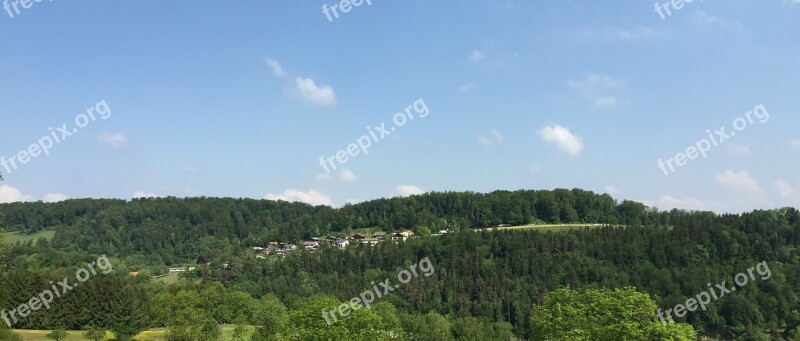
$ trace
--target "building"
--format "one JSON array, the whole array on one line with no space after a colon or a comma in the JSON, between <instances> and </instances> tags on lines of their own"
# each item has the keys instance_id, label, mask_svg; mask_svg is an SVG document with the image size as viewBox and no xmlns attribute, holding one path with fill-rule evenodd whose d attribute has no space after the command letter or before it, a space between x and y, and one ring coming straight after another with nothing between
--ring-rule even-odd
<instances>
[{"instance_id":1,"label":"building","mask_svg":"<svg viewBox=\"0 0 800 341\"><path fill-rule=\"evenodd\" d=\"M373 238L380 240L384 240L386 236L386 234L384 233L375 233L373 236Z\"/></svg>"},{"instance_id":2,"label":"building","mask_svg":"<svg viewBox=\"0 0 800 341\"><path fill-rule=\"evenodd\" d=\"M334 243L335 246L342 249L346 248L349 244L349 242L348 240L339 238Z\"/></svg>"},{"instance_id":3,"label":"building","mask_svg":"<svg viewBox=\"0 0 800 341\"><path fill-rule=\"evenodd\" d=\"M318 241L306 241L302 243L305 250L314 250L318 249L320 245Z\"/></svg>"},{"instance_id":4,"label":"building","mask_svg":"<svg viewBox=\"0 0 800 341\"><path fill-rule=\"evenodd\" d=\"M360 241L361 244L373 246L378 244L380 241L379 239L375 238L365 238L361 240Z\"/></svg>"},{"instance_id":5,"label":"building","mask_svg":"<svg viewBox=\"0 0 800 341\"><path fill-rule=\"evenodd\" d=\"M352 236L352 240L359 241L360 241L367 238L366 236L360 234L356 234Z\"/></svg>"},{"instance_id":6,"label":"building","mask_svg":"<svg viewBox=\"0 0 800 341\"><path fill-rule=\"evenodd\" d=\"M186 272L187 270L187 268L185 267L177 267L175 268L170 268L169 270L170 274L177 273Z\"/></svg>"},{"instance_id":7,"label":"building","mask_svg":"<svg viewBox=\"0 0 800 341\"><path fill-rule=\"evenodd\" d=\"M408 237L405 235L401 233L396 233L392 235L392 241L396 243L403 242L405 242L406 241Z\"/></svg>"}]
</instances>

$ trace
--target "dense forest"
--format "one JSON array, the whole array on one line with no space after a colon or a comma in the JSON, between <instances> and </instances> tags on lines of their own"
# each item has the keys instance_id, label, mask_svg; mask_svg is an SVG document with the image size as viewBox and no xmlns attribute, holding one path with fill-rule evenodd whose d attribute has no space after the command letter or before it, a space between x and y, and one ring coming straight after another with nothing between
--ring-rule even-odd
<instances>
[{"instance_id":1,"label":"dense forest","mask_svg":"<svg viewBox=\"0 0 800 341\"><path fill-rule=\"evenodd\" d=\"M123 200L70 200L59 203L20 203L0 205L0 225L7 231L26 233L55 230L55 238L19 243L5 250L0 285L0 306L13 307L102 254L114 262L114 273L93 278L49 310L36 312L15 328L34 329L129 328L129 334L144 328L166 326L189 333L193 326L212 331L217 323L259 326L261 338L309 333L305 315L313 312L316 323L324 323L316 308L343 302L428 256L436 270L432 276L416 278L347 323L364 323L395 331L389 339L432 340L448 339L467 340L549 339L541 332L548 294L567 287L576 290L600 290L631 287L651 298L657 307L670 308L707 289L709 283L732 282L732 276L765 261L772 273L768 279L754 281L699 311L675 320L692 326L699 336L741 340L800 339L800 213L797 209L761 210L738 215L676 210L662 212L631 201L616 202L612 197L587 191L558 189L551 191L499 191L491 193L433 193L405 198L383 199L340 208L250 199L178 198ZM327 246L317 253L295 252L285 257L255 258L249 249L272 240L291 241L330 234L342 235L363 227L390 231L410 228L421 235L404 243L381 243L375 247L353 246L341 251ZM556 232L522 231L474 232L473 228L539 223L601 223L607 226ZM178 284L159 284L148 276L167 266L197 264L198 270L184 275ZM363 329L342 324L339 336ZM427 233L449 228L453 233L427 237ZM130 277L131 270L149 275Z\"/></svg>"}]
</instances>

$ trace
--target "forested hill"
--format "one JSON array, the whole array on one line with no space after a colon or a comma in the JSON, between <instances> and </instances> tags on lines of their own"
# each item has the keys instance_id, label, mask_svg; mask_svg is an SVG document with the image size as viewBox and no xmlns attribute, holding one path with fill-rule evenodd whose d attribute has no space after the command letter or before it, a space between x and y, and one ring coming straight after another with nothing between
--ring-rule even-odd
<instances>
[{"instance_id":1,"label":"forested hill","mask_svg":"<svg viewBox=\"0 0 800 341\"><path fill-rule=\"evenodd\" d=\"M346 301L373 282L393 276L401 269L428 256L437 271L432 277L415 280L384 301L400 313L401 321L421 321L405 330L433 330L433 325L452 323L445 335L478 335L471 329L512 331L518 336L537 340L535 307L544 304L544 295L559 288L618 288L630 286L654 298L660 308L673 307L722 280L764 261L774 275L752 283L703 311L678 320L690 323L701 335L728 338L750 335L788 337L800 324L800 276L800 213L795 207L731 215L677 210L661 212L632 201L617 202L609 196L580 190L474 193L433 193L405 198L384 199L338 208L249 199L175 198L133 200L71 200L55 204L23 203L0 205L0 226L20 233L55 229L55 237L15 245L2 255L7 271L0 272L0 306L16 306L39 290L35 284L57 279L63 271L104 254L114 262L115 276L96 279L59 304L57 308L33 315L18 327L49 330L57 324L76 329L91 323L102 327L136 325L144 328L169 326L177 306L189 301L213 322L266 325L256 314L237 317L227 312L259 310L240 308L241 301L253 307L275 295L279 309L304 312L303 298L321 294L334 296L333 302ZM554 233L537 231L462 232L427 238L413 238L404 243L383 242L373 247L356 246L335 252L295 252L285 256L258 260L249 248L273 240L290 241L329 234L345 235L358 228L379 228L387 231L409 228L421 233L447 228L457 231L503 224L542 223L607 223L611 226ZM129 271L153 276L167 272L167 266L196 266L197 271L184 273L182 280L168 288L148 276L129 277ZM86 307L137 306L129 301L141 302L136 312L90 314ZM114 297L113 305L106 305L107 296ZM316 307L312 316L321 324ZM136 316L137 324L125 319ZM114 292L133 293L115 296Z\"/></svg>"},{"instance_id":2,"label":"forested hill","mask_svg":"<svg viewBox=\"0 0 800 341\"><path fill-rule=\"evenodd\" d=\"M122 200L96 199L70 200L58 203L17 203L0 205L0 227L10 232L31 233L43 230L56 230L53 246L62 248L77 245L85 251L123 256L155 253L168 256L166 262L195 259L204 244L222 242L236 248L259 245L271 240L292 242L329 234L347 234L353 229L376 228L388 231L411 229L423 234L442 229L458 230L494 226L505 224L516 225L538 223L600 223L630 225L657 225L666 226L683 225L691 213L679 210L660 212L633 201L616 202L611 196L578 189L546 190L495 191L487 194L468 192L431 193L403 198L380 199L340 208L264 200L221 198L169 198ZM718 216L710 212L693 212L691 220L710 223Z\"/></svg>"},{"instance_id":3,"label":"forested hill","mask_svg":"<svg viewBox=\"0 0 800 341\"><path fill-rule=\"evenodd\" d=\"M203 233L218 236L228 235L244 238L267 228L275 231L285 238L300 238L353 228L379 227L388 230L424 226L433 230L447 228L478 228L506 224L517 225L535 223L570 223L575 222L621 224L649 223L664 217L642 204L630 201L616 202L611 196L578 189L497 191L490 193L459 192L431 193L402 198L380 199L339 208L263 200L220 198L179 198L135 199L131 201L104 199L80 199L54 203L22 203L0 204L0 226L9 231L35 232L44 229L92 223L115 229L136 226L146 227L152 223L182 228L199 228Z\"/></svg>"}]
</instances>

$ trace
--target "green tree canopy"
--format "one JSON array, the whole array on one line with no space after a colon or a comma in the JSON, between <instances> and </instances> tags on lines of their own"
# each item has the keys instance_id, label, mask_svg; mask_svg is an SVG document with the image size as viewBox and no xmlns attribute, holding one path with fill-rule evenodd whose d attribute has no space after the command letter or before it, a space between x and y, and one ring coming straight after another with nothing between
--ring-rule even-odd
<instances>
[{"instance_id":1,"label":"green tree canopy","mask_svg":"<svg viewBox=\"0 0 800 341\"><path fill-rule=\"evenodd\" d=\"M627 287L623 289L590 289L574 291L564 288L553 291L547 294L542 305L535 307L531 320L534 339L547 341L566 340L632 340L650 341L655 340L679 340L692 341L697 339L697 334L690 325L671 323L664 325L657 318L655 312L657 308L656 303L646 294L638 292L633 288Z\"/></svg>"}]
</instances>

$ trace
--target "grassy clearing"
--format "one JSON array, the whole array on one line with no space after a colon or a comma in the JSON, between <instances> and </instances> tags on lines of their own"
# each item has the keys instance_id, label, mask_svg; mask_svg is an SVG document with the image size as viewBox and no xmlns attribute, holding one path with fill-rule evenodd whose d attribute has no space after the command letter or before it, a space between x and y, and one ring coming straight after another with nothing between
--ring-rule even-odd
<instances>
[{"instance_id":1,"label":"grassy clearing","mask_svg":"<svg viewBox=\"0 0 800 341\"><path fill-rule=\"evenodd\" d=\"M173 284L178 282L179 280L179 274L177 273L173 273L154 279L154 281L161 282L168 284Z\"/></svg>"},{"instance_id":2,"label":"grassy clearing","mask_svg":"<svg viewBox=\"0 0 800 341\"><path fill-rule=\"evenodd\" d=\"M606 224L541 224L537 225L525 225L519 226L501 227L497 227L481 229L474 230L480 232L485 231L512 230L530 230L547 231L556 232L584 228L595 228L599 227L606 226Z\"/></svg>"},{"instance_id":3,"label":"grassy clearing","mask_svg":"<svg viewBox=\"0 0 800 341\"><path fill-rule=\"evenodd\" d=\"M30 240L35 241L40 238L45 238L51 241L54 237L56 231L48 230L43 230L30 235L26 234L22 234L19 232L8 232L3 235L5 244L14 244L17 242L22 242L24 243Z\"/></svg>"},{"instance_id":4,"label":"grassy clearing","mask_svg":"<svg viewBox=\"0 0 800 341\"><path fill-rule=\"evenodd\" d=\"M156 328L141 333L134 338L134 340L141 341L162 341L166 340L166 335L167 329L163 328ZM14 330L26 341L52 341L45 336L51 331L35 330ZM226 341L231 340L235 326L233 325L221 325L222 333L221 341ZM69 335L64 341L88 341L88 339L84 338L82 331L68 331ZM108 332L105 340L114 340L112 333ZM248 339L255 327L248 327L248 333L246 336Z\"/></svg>"}]
</instances>

